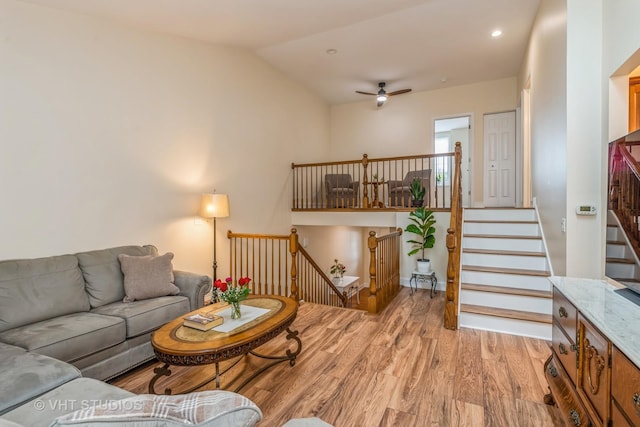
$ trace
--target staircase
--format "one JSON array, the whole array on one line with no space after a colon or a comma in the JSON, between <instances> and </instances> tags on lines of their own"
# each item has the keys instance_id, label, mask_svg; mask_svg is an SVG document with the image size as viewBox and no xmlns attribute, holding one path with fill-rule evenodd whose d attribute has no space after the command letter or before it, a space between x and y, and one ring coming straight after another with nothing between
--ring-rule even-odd
<instances>
[{"instance_id":1,"label":"staircase","mask_svg":"<svg viewBox=\"0 0 640 427\"><path fill-rule=\"evenodd\" d=\"M629 287L640 290L640 265L614 213L609 210L607 218L607 230L606 237L607 241L606 248L606 258L605 275Z\"/></svg>"},{"instance_id":2,"label":"staircase","mask_svg":"<svg viewBox=\"0 0 640 427\"><path fill-rule=\"evenodd\" d=\"M534 209L464 209L463 220L461 280L459 326L547 339L551 339L552 292L549 280L549 263L546 256L538 222Z\"/></svg>"}]
</instances>

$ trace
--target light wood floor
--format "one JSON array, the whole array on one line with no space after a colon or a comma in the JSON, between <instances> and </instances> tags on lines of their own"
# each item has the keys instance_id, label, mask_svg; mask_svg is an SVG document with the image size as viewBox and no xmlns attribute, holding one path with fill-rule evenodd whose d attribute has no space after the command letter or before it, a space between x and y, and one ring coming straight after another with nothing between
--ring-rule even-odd
<instances>
[{"instance_id":1,"label":"light wood floor","mask_svg":"<svg viewBox=\"0 0 640 427\"><path fill-rule=\"evenodd\" d=\"M280 426L291 418L316 416L337 427L400 426L463 426L536 427L562 425L557 410L544 404L542 400L548 389L543 374L543 362L551 353L545 341L502 334L466 329L451 331L442 328L443 296L441 291L431 301L428 291L422 289L412 296L404 288L391 305L380 315L370 315L363 311L335 308L306 303L302 304L293 327L299 331L303 344L303 350L293 368L287 363L274 366L240 391L261 407L264 417L260 427ZM200 381L211 368L172 368L173 373L170 379L158 381L159 387L171 386L176 392ZM156 362L142 367L113 381L116 385L137 393L145 393ZM284 338L280 337L260 348L265 353L283 346ZM253 369L260 364L252 360L236 365L235 371Z\"/></svg>"}]
</instances>

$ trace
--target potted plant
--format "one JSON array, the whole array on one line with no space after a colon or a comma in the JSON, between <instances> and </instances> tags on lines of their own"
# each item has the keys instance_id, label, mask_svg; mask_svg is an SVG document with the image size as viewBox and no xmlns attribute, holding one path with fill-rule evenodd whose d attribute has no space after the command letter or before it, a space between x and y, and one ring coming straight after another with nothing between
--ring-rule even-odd
<instances>
[{"instance_id":1,"label":"potted plant","mask_svg":"<svg viewBox=\"0 0 640 427\"><path fill-rule=\"evenodd\" d=\"M410 192L412 199L411 204L412 202L412 207L421 207L424 203L424 197L426 193L426 188L422 185L422 181L418 178L414 178L410 185Z\"/></svg>"},{"instance_id":2,"label":"potted plant","mask_svg":"<svg viewBox=\"0 0 640 427\"><path fill-rule=\"evenodd\" d=\"M425 249L434 247L436 241L435 236L436 230L434 226L436 222L433 212L423 207L419 207L409 214L409 219L413 222L405 228L405 232L411 233L419 236L414 239L406 241L412 244L412 250L407 254L411 256L421 251L421 257L417 261L417 268L420 273L428 273L430 270L430 260L425 257Z\"/></svg>"},{"instance_id":3,"label":"potted plant","mask_svg":"<svg viewBox=\"0 0 640 427\"><path fill-rule=\"evenodd\" d=\"M346 271L346 269L345 265L339 262L338 259L334 259L334 263L331 267L330 270L330 274L332 274L334 279L338 280L342 279L343 276Z\"/></svg>"}]
</instances>

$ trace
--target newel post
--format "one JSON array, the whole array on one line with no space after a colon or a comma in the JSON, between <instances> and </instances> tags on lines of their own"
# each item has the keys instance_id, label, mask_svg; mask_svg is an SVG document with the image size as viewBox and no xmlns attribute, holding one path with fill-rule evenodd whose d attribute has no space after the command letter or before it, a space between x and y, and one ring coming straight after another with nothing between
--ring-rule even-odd
<instances>
[{"instance_id":1,"label":"newel post","mask_svg":"<svg viewBox=\"0 0 640 427\"><path fill-rule=\"evenodd\" d=\"M289 250L291 254L291 293L290 297L294 299L297 303L299 300L297 281L297 264L296 260L298 249L298 237L296 228L292 228L291 233L289 239Z\"/></svg>"},{"instance_id":2,"label":"newel post","mask_svg":"<svg viewBox=\"0 0 640 427\"><path fill-rule=\"evenodd\" d=\"M363 173L363 194L362 207L365 208L371 207L369 206L368 189L368 171L367 173L368 165L368 156L365 152L362 159L362 164L364 172Z\"/></svg>"},{"instance_id":3,"label":"newel post","mask_svg":"<svg viewBox=\"0 0 640 427\"><path fill-rule=\"evenodd\" d=\"M377 281L376 277L377 273L376 268L376 257L377 245L376 232L370 230L368 240L368 247L370 251L370 265L369 269L370 279L370 287L369 285L370 294L368 298L368 312L373 314L377 312Z\"/></svg>"},{"instance_id":4,"label":"newel post","mask_svg":"<svg viewBox=\"0 0 640 427\"><path fill-rule=\"evenodd\" d=\"M448 257L445 298L444 321L444 327L455 331L458 327L458 319L459 281L460 262L462 217L461 194L461 143L456 141L455 150L455 169L452 190L453 195L452 200L450 225L447 230L446 245L448 252Z\"/></svg>"}]
</instances>

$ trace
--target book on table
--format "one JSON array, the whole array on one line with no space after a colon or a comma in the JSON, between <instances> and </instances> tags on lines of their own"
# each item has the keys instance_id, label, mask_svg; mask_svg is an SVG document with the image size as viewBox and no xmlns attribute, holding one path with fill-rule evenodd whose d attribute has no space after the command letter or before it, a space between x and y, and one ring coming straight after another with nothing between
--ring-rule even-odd
<instances>
[{"instance_id":1,"label":"book on table","mask_svg":"<svg viewBox=\"0 0 640 427\"><path fill-rule=\"evenodd\" d=\"M184 318L183 325L185 326L203 331L207 331L211 329L216 326L223 324L224 320L221 316L219 316L209 313L200 314L199 312L195 314L191 315Z\"/></svg>"}]
</instances>

